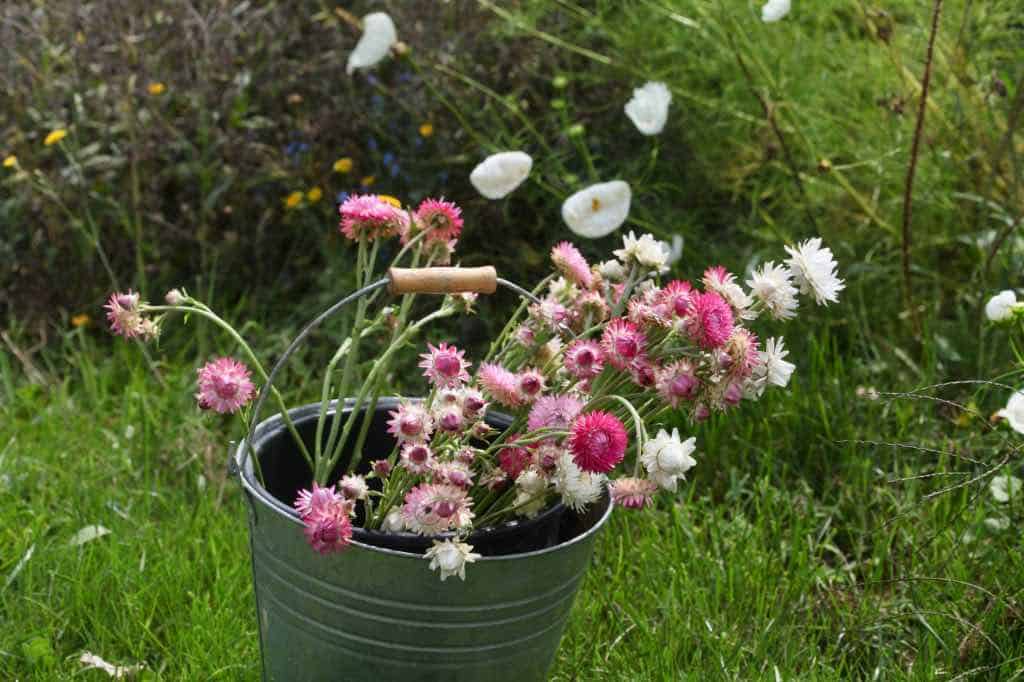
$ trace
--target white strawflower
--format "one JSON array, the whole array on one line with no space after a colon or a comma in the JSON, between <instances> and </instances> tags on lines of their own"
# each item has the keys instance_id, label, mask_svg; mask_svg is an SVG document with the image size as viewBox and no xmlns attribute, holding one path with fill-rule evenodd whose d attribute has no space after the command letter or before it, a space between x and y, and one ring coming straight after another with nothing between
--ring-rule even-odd
<instances>
[{"instance_id":1,"label":"white strawflower","mask_svg":"<svg viewBox=\"0 0 1024 682\"><path fill-rule=\"evenodd\" d=\"M424 553L424 557L430 559L430 570L439 570L441 581L446 580L449 576L457 575L461 580L465 580L465 565L474 562L482 556L472 552L473 547L469 544L452 540L439 541L435 540L432 547Z\"/></svg>"},{"instance_id":2,"label":"white strawflower","mask_svg":"<svg viewBox=\"0 0 1024 682\"><path fill-rule=\"evenodd\" d=\"M562 503L577 512L581 512L599 499L603 491L606 478L603 474L582 471L576 464L571 454L564 451L559 457L556 463L556 470L552 480L555 490L562 495Z\"/></svg>"},{"instance_id":3,"label":"white strawflower","mask_svg":"<svg viewBox=\"0 0 1024 682\"><path fill-rule=\"evenodd\" d=\"M568 281L563 277L558 278L549 284L549 291L551 295L557 299L564 301L568 300L570 301L575 299L579 292L578 288L572 283Z\"/></svg>"},{"instance_id":4,"label":"white strawflower","mask_svg":"<svg viewBox=\"0 0 1024 682\"><path fill-rule=\"evenodd\" d=\"M644 234L638 239L632 231L623 238L623 248L613 251L614 255L624 263L631 261L651 270L659 273L666 270L670 247L663 242L657 240L650 234Z\"/></svg>"},{"instance_id":5,"label":"white strawflower","mask_svg":"<svg viewBox=\"0 0 1024 682\"><path fill-rule=\"evenodd\" d=\"M782 337L767 339L764 350L758 353L761 360L761 369L768 383L782 387L787 385L796 366L784 359L789 353L784 347L784 341Z\"/></svg>"},{"instance_id":6,"label":"white strawflower","mask_svg":"<svg viewBox=\"0 0 1024 682\"><path fill-rule=\"evenodd\" d=\"M398 39L395 24L388 14L383 12L375 12L362 17L363 34L350 55L348 59L346 71L350 76L356 69L372 67L385 58Z\"/></svg>"},{"instance_id":7,"label":"white strawflower","mask_svg":"<svg viewBox=\"0 0 1024 682\"><path fill-rule=\"evenodd\" d=\"M791 6L791 0L769 0L762 8L762 21L766 23L776 22L782 19L790 12Z\"/></svg>"},{"instance_id":8,"label":"white strawflower","mask_svg":"<svg viewBox=\"0 0 1024 682\"><path fill-rule=\"evenodd\" d=\"M389 532L400 532L406 530L406 525L400 507L395 507L390 510L385 517L381 526L382 530Z\"/></svg>"},{"instance_id":9,"label":"white strawflower","mask_svg":"<svg viewBox=\"0 0 1024 682\"><path fill-rule=\"evenodd\" d=\"M595 184L577 192L564 201L561 209L563 220L572 232L582 237L594 239L606 236L620 227L625 221L628 215L631 201L631 190L629 184L619 179L608 182Z\"/></svg>"},{"instance_id":10,"label":"white strawflower","mask_svg":"<svg viewBox=\"0 0 1024 682\"><path fill-rule=\"evenodd\" d=\"M672 97L666 84L661 82L647 82L643 87L634 89L632 98L628 101L624 108L626 114L638 129L641 134L648 136L656 135L662 132L667 120L668 110Z\"/></svg>"},{"instance_id":11,"label":"white strawflower","mask_svg":"<svg viewBox=\"0 0 1024 682\"><path fill-rule=\"evenodd\" d=\"M1004 290L990 299L985 306L985 314L990 321L999 322L1007 320L1011 318L1017 306L1017 299L1014 291L1010 290Z\"/></svg>"},{"instance_id":12,"label":"white strawflower","mask_svg":"<svg viewBox=\"0 0 1024 682\"><path fill-rule=\"evenodd\" d=\"M518 489L517 495L513 503L517 513L527 517L534 517L543 509L545 502L544 492L547 487L547 480L534 469L528 469L517 477L515 484Z\"/></svg>"},{"instance_id":13,"label":"white strawflower","mask_svg":"<svg viewBox=\"0 0 1024 682\"><path fill-rule=\"evenodd\" d=\"M997 502L1004 503L1009 502L1011 498L1020 494L1023 485L1021 479L1011 475L1005 475L1003 476L994 476L990 482L990 491L993 497Z\"/></svg>"},{"instance_id":14,"label":"white strawflower","mask_svg":"<svg viewBox=\"0 0 1024 682\"><path fill-rule=\"evenodd\" d=\"M817 237L798 244L796 248L784 247L791 257L787 262L801 293L813 293L816 301L819 305L826 305L830 302L838 302L838 292L845 288L845 284L836 274L837 264L830 249L822 247L822 239Z\"/></svg>"},{"instance_id":15,"label":"white strawflower","mask_svg":"<svg viewBox=\"0 0 1024 682\"><path fill-rule=\"evenodd\" d=\"M996 412L997 416L1005 418L1014 431L1024 434L1024 391L1017 391L1011 395L1005 408Z\"/></svg>"},{"instance_id":16,"label":"white strawflower","mask_svg":"<svg viewBox=\"0 0 1024 682\"><path fill-rule=\"evenodd\" d=\"M512 151L493 154L485 159L474 168L470 175L470 182L479 193L486 198L494 200L504 198L524 182L531 172L533 163L532 157L521 151Z\"/></svg>"},{"instance_id":17,"label":"white strawflower","mask_svg":"<svg viewBox=\"0 0 1024 682\"><path fill-rule=\"evenodd\" d=\"M674 428L671 435L662 428L654 439L649 439L644 445L641 460L650 478L662 488L675 493L678 478L685 478L685 473L698 463L691 455L696 450L695 437L690 437L685 441L681 441L678 430Z\"/></svg>"},{"instance_id":18,"label":"white strawflower","mask_svg":"<svg viewBox=\"0 0 1024 682\"><path fill-rule=\"evenodd\" d=\"M767 311L776 319L787 320L795 316L798 305L797 296L798 290L793 284L791 271L783 265L778 265L773 262L767 262L759 269L753 271L751 278L746 282L754 297L762 303Z\"/></svg>"},{"instance_id":19,"label":"white strawflower","mask_svg":"<svg viewBox=\"0 0 1024 682\"><path fill-rule=\"evenodd\" d=\"M605 280L612 281L620 281L625 278L626 274L623 264L616 260L609 260L600 263L597 267L598 271Z\"/></svg>"}]
</instances>

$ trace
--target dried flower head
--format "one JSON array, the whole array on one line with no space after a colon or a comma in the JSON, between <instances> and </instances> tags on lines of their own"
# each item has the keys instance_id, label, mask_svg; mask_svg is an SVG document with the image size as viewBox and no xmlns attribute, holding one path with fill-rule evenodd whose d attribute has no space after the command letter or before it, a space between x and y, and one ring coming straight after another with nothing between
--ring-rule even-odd
<instances>
[{"instance_id":1,"label":"dried flower head","mask_svg":"<svg viewBox=\"0 0 1024 682\"><path fill-rule=\"evenodd\" d=\"M219 413L234 413L249 402L255 394L255 386L251 380L249 369L242 363L230 357L222 357L208 363L198 370L198 391L195 397L202 409L211 409Z\"/></svg>"}]
</instances>

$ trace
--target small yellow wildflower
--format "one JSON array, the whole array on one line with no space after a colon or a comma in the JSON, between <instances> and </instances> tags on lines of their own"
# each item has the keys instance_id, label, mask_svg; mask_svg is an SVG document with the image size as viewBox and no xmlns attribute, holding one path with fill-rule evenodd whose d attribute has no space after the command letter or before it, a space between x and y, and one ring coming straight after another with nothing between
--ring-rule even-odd
<instances>
[{"instance_id":1,"label":"small yellow wildflower","mask_svg":"<svg viewBox=\"0 0 1024 682\"><path fill-rule=\"evenodd\" d=\"M66 129L59 128L54 130L48 134L44 140L44 146L50 146L56 144L66 137L67 133Z\"/></svg>"},{"instance_id":2,"label":"small yellow wildflower","mask_svg":"<svg viewBox=\"0 0 1024 682\"><path fill-rule=\"evenodd\" d=\"M352 159L348 157L344 157L335 161L333 165L333 170L338 173L347 174L352 170L354 164Z\"/></svg>"},{"instance_id":3,"label":"small yellow wildflower","mask_svg":"<svg viewBox=\"0 0 1024 682\"><path fill-rule=\"evenodd\" d=\"M432 122L423 122L419 127L419 133L422 137L427 138L431 137L434 133L434 128Z\"/></svg>"},{"instance_id":4,"label":"small yellow wildflower","mask_svg":"<svg viewBox=\"0 0 1024 682\"><path fill-rule=\"evenodd\" d=\"M71 323L75 328L79 328L87 325L90 323L91 319L88 314L83 313L76 315L71 318Z\"/></svg>"},{"instance_id":5,"label":"small yellow wildflower","mask_svg":"<svg viewBox=\"0 0 1024 682\"><path fill-rule=\"evenodd\" d=\"M402 208L401 201L397 198L393 196L384 194L378 194L377 198L390 204L398 208Z\"/></svg>"},{"instance_id":6,"label":"small yellow wildflower","mask_svg":"<svg viewBox=\"0 0 1024 682\"><path fill-rule=\"evenodd\" d=\"M6 168L11 168L16 166L18 162L18 158L14 155L10 155L3 159L2 166Z\"/></svg>"},{"instance_id":7,"label":"small yellow wildflower","mask_svg":"<svg viewBox=\"0 0 1024 682\"><path fill-rule=\"evenodd\" d=\"M152 82L147 85L147 90L150 95L157 96L163 94L166 90L166 85L161 82Z\"/></svg>"},{"instance_id":8,"label":"small yellow wildflower","mask_svg":"<svg viewBox=\"0 0 1024 682\"><path fill-rule=\"evenodd\" d=\"M368 175L361 178L360 183L362 186L367 187L371 186L375 183L375 179L376 179L374 175Z\"/></svg>"},{"instance_id":9,"label":"small yellow wildflower","mask_svg":"<svg viewBox=\"0 0 1024 682\"><path fill-rule=\"evenodd\" d=\"M314 187L306 193L306 199L311 203L316 203L322 198L323 194L321 187Z\"/></svg>"},{"instance_id":10,"label":"small yellow wildflower","mask_svg":"<svg viewBox=\"0 0 1024 682\"><path fill-rule=\"evenodd\" d=\"M294 191L285 198L284 202L286 209L294 209L303 201L303 192L299 191Z\"/></svg>"}]
</instances>

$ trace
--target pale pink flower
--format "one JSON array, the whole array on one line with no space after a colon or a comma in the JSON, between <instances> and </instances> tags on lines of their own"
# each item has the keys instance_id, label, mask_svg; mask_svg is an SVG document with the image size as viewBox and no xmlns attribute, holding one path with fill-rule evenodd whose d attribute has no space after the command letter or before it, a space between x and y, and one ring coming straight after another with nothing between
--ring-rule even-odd
<instances>
[{"instance_id":1,"label":"pale pink flower","mask_svg":"<svg viewBox=\"0 0 1024 682\"><path fill-rule=\"evenodd\" d=\"M628 368L631 363L643 354L646 341L646 337L633 322L623 318L617 318L609 322L602 335L601 344L605 360L618 369Z\"/></svg>"},{"instance_id":2,"label":"pale pink flower","mask_svg":"<svg viewBox=\"0 0 1024 682\"><path fill-rule=\"evenodd\" d=\"M517 379L518 389L522 403L531 403L539 397L545 388L545 379L543 374L535 368L528 368L518 372Z\"/></svg>"},{"instance_id":3,"label":"pale pink flower","mask_svg":"<svg viewBox=\"0 0 1024 682\"><path fill-rule=\"evenodd\" d=\"M595 473L606 473L614 468L624 457L628 441L625 428L621 421L611 413L602 411L594 411L578 417L572 428L569 440L569 447L576 465L584 471Z\"/></svg>"},{"instance_id":4,"label":"pale pink flower","mask_svg":"<svg viewBox=\"0 0 1024 682\"><path fill-rule=\"evenodd\" d=\"M551 257L555 266L566 278L585 289L590 289L593 284L593 276L589 265L577 248L568 241L563 241L552 248Z\"/></svg>"},{"instance_id":5,"label":"pale pink flower","mask_svg":"<svg viewBox=\"0 0 1024 682\"><path fill-rule=\"evenodd\" d=\"M429 439L434 428L434 419L421 404L402 402L397 409L388 413L391 418L388 422L388 432L398 440L404 442L423 442Z\"/></svg>"},{"instance_id":6,"label":"pale pink flower","mask_svg":"<svg viewBox=\"0 0 1024 682\"><path fill-rule=\"evenodd\" d=\"M743 397L744 393L742 384L738 381L732 381L726 388L723 394L723 400L727 406L735 406L739 404Z\"/></svg>"},{"instance_id":7,"label":"pale pink flower","mask_svg":"<svg viewBox=\"0 0 1024 682\"><path fill-rule=\"evenodd\" d=\"M463 359L464 351L460 351L455 347L442 342L436 347L428 343L429 352L421 355L422 361L417 365L425 370L423 374L436 386L440 388L452 388L459 387L470 379L467 370L469 363Z\"/></svg>"},{"instance_id":8,"label":"pale pink flower","mask_svg":"<svg viewBox=\"0 0 1024 682\"><path fill-rule=\"evenodd\" d=\"M482 415L487 406L487 402L481 392L472 388L464 388L461 394L461 403L464 415L469 419L474 419Z\"/></svg>"},{"instance_id":9,"label":"pale pink flower","mask_svg":"<svg viewBox=\"0 0 1024 682\"><path fill-rule=\"evenodd\" d=\"M579 414L583 406L581 401L569 395L560 395L556 396L545 396L538 398L531 409L528 418L528 429L532 431L547 427L567 430L573 421Z\"/></svg>"},{"instance_id":10,"label":"pale pink flower","mask_svg":"<svg viewBox=\"0 0 1024 682\"><path fill-rule=\"evenodd\" d=\"M435 417L438 428L445 432L452 433L461 431L465 425L465 421L462 409L457 403L444 405L435 411Z\"/></svg>"},{"instance_id":11,"label":"pale pink flower","mask_svg":"<svg viewBox=\"0 0 1024 682\"><path fill-rule=\"evenodd\" d=\"M481 363L478 374L480 383L484 390L497 402L508 407L515 407L520 405L522 401L518 388L518 376L500 365L489 363Z\"/></svg>"},{"instance_id":12,"label":"pale pink flower","mask_svg":"<svg viewBox=\"0 0 1024 682\"><path fill-rule=\"evenodd\" d=\"M576 378L585 380L598 376L604 368L604 354L597 342L585 340L575 340L566 350L564 356L564 364L567 370Z\"/></svg>"},{"instance_id":13,"label":"pale pink flower","mask_svg":"<svg viewBox=\"0 0 1024 682\"><path fill-rule=\"evenodd\" d=\"M348 517L348 513L339 510L331 513L315 515L308 518L305 522L304 534L312 548L321 554L325 554L343 550L349 546L352 534L351 522Z\"/></svg>"},{"instance_id":14,"label":"pale pink flower","mask_svg":"<svg viewBox=\"0 0 1024 682\"><path fill-rule=\"evenodd\" d=\"M665 366L657 372L656 379L657 389L662 398L674 408L678 407L680 401L684 400L688 401L696 398L701 383L695 373L695 368L689 360L683 359Z\"/></svg>"},{"instance_id":15,"label":"pale pink flower","mask_svg":"<svg viewBox=\"0 0 1024 682\"><path fill-rule=\"evenodd\" d=\"M718 293L712 292L694 294L689 314L686 319L687 329L691 337L706 350L719 347L726 342L733 332L733 312L731 307Z\"/></svg>"},{"instance_id":16,"label":"pale pink flower","mask_svg":"<svg viewBox=\"0 0 1024 682\"><path fill-rule=\"evenodd\" d=\"M341 216L340 230L350 240L357 240L364 236L371 239L393 236L406 229L409 218L406 213L375 195L352 195L341 204L339 211Z\"/></svg>"},{"instance_id":17,"label":"pale pink flower","mask_svg":"<svg viewBox=\"0 0 1024 682\"><path fill-rule=\"evenodd\" d=\"M730 360L730 371L733 375L743 377L750 376L755 368L761 364L757 337L747 329L736 327L726 344L725 349Z\"/></svg>"},{"instance_id":18,"label":"pale pink flower","mask_svg":"<svg viewBox=\"0 0 1024 682\"><path fill-rule=\"evenodd\" d=\"M662 303L666 305L676 317L683 318L688 314L695 291L689 282L681 280L673 280L666 285L661 291L660 298Z\"/></svg>"},{"instance_id":19,"label":"pale pink flower","mask_svg":"<svg viewBox=\"0 0 1024 682\"><path fill-rule=\"evenodd\" d=\"M402 510L403 519L411 531L423 535L436 535L449 530L464 528L470 524L474 515L471 509L473 501L462 488L447 484L420 484L406 494Z\"/></svg>"},{"instance_id":20,"label":"pale pink flower","mask_svg":"<svg viewBox=\"0 0 1024 682\"><path fill-rule=\"evenodd\" d=\"M456 460L466 465L470 465L476 460L477 451L473 447L467 446L460 449L455 456Z\"/></svg>"},{"instance_id":21,"label":"pale pink flower","mask_svg":"<svg viewBox=\"0 0 1024 682\"><path fill-rule=\"evenodd\" d=\"M426 444L420 443L406 443L401 450L401 457L400 461L402 466L412 473L417 474L425 474L429 472L434 463L434 459L432 451Z\"/></svg>"},{"instance_id":22,"label":"pale pink flower","mask_svg":"<svg viewBox=\"0 0 1024 682\"><path fill-rule=\"evenodd\" d=\"M627 307L627 316L629 320L638 325L650 327L669 327L673 311L666 305L661 303L661 289L653 288L629 300Z\"/></svg>"},{"instance_id":23,"label":"pale pink flower","mask_svg":"<svg viewBox=\"0 0 1024 682\"><path fill-rule=\"evenodd\" d=\"M755 316L747 311L753 301L737 282L734 275L728 271L721 265L707 268L702 279L706 290L716 292L726 300L744 320Z\"/></svg>"},{"instance_id":24,"label":"pale pink flower","mask_svg":"<svg viewBox=\"0 0 1024 682\"><path fill-rule=\"evenodd\" d=\"M651 503L653 494L658 490L657 484L651 480L629 477L613 480L608 487L609 493L613 503L627 508L640 509Z\"/></svg>"},{"instance_id":25,"label":"pale pink flower","mask_svg":"<svg viewBox=\"0 0 1024 682\"><path fill-rule=\"evenodd\" d=\"M426 231L426 241L438 241L446 243L455 240L460 236L463 226L463 219L461 215L461 209L453 203L448 201L428 198L423 201L417 209L415 216L421 228Z\"/></svg>"},{"instance_id":26,"label":"pale pink flower","mask_svg":"<svg viewBox=\"0 0 1024 682\"><path fill-rule=\"evenodd\" d=\"M562 330L569 324L571 316L567 308L556 300L549 298L545 298L538 304L531 305L528 310L529 316L539 326L556 333Z\"/></svg>"},{"instance_id":27,"label":"pale pink flower","mask_svg":"<svg viewBox=\"0 0 1024 682\"><path fill-rule=\"evenodd\" d=\"M374 475L381 479L387 478L390 474L392 469L391 463L386 459L381 459L377 460L374 460L371 465Z\"/></svg>"},{"instance_id":28,"label":"pale pink flower","mask_svg":"<svg viewBox=\"0 0 1024 682\"><path fill-rule=\"evenodd\" d=\"M147 339L155 337L159 332L154 323L144 319L141 310L141 303L139 294L130 290L126 293L116 292L111 295L104 307L108 310L106 314L112 332L127 338L140 338Z\"/></svg>"},{"instance_id":29,"label":"pale pink flower","mask_svg":"<svg viewBox=\"0 0 1024 682\"><path fill-rule=\"evenodd\" d=\"M360 475L345 475L341 479L336 486L339 491L347 500L359 500L366 499L369 489L364 477Z\"/></svg>"},{"instance_id":30,"label":"pale pink flower","mask_svg":"<svg viewBox=\"0 0 1024 682\"><path fill-rule=\"evenodd\" d=\"M208 363L198 370L198 391L196 395L199 405L203 409L211 409L219 413L234 413L249 402L255 394L255 386L251 380L248 368L242 363L232 358L222 357Z\"/></svg>"},{"instance_id":31,"label":"pale pink flower","mask_svg":"<svg viewBox=\"0 0 1024 682\"><path fill-rule=\"evenodd\" d=\"M300 491L294 503L294 507L300 516L305 519L314 515L320 515L329 512L335 505L341 501L341 496L335 491L334 486L321 487L314 480L311 491L304 489Z\"/></svg>"},{"instance_id":32,"label":"pale pink flower","mask_svg":"<svg viewBox=\"0 0 1024 682\"><path fill-rule=\"evenodd\" d=\"M525 348L532 348L536 341L535 332L527 325L523 324L518 327L514 333L514 337L519 344Z\"/></svg>"},{"instance_id":33,"label":"pale pink flower","mask_svg":"<svg viewBox=\"0 0 1024 682\"><path fill-rule=\"evenodd\" d=\"M433 479L434 483L445 483L462 488L469 488L473 480L473 474L470 468L466 463L457 460L455 461L439 463L435 465L432 471Z\"/></svg>"}]
</instances>

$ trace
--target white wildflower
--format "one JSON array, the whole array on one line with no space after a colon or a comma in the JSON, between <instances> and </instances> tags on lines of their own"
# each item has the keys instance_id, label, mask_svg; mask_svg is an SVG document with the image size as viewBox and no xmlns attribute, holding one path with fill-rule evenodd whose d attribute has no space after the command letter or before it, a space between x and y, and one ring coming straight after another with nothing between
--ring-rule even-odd
<instances>
[{"instance_id":1,"label":"white wildflower","mask_svg":"<svg viewBox=\"0 0 1024 682\"><path fill-rule=\"evenodd\" d=\"M1012 318L1014 312L1018 307L1017 299L1014 291L1010 290L1005 290L994 296L986 303L985 310L986 317L991 321L996 322L1001 322Z\"/></svg>"},{"instance_id":2,"label":"white wildflower","mask_svg":"<svg viewBox=\"0 0 1024 682\"><path fill-rule=\"evenodd\" d=\"M786 266L768 262L759 269L753 271L751 279L747 280L747 285L754 297L762 303L767 311L776 319L787 320L794 317L798 306L797 295L798 291L792 281L793 274Z\"/></svg>"},{"instance_id":3,"label":"white wildflower","mask_svg":"<svg viewBox=\"0 0 1024 682\"><path fill-rule=\"evenodd\" d=\"M623 238L623 248L613 251L614 255L624 263L633 262L643 267L659 273L667 270L667 263L670 250L667 244L656 239L650 234L644 234L638 239L632 231Z\"/></svg>"},{"instance_id":4,"label":"white wildflower","mask_svg":"<svg viewBox=\"0 0 1024 682\"><path fill-rule=\"evenodd\" d=\"M518 514L528 517L536 516L544 507L546 501L544 493L547 487L547 481L540 473L533 469L527 469L518 476L515 482L518 492L513 504Z\"/></svg>"},{"instance_id":5,"label":"white wildflower","mask_svg":"<svg viewBox=\"0 0 1024 682\"><path fill-rule=\"evenodd\" d=\"M605 280L612 281L620 281L625 279L626 273L622 263L616 260L609 260L601 263L597 266L598 272Z\"/></svg>"},{"instance_id":6,"label":"white wildflower","mask_svg":"<svg viewBox=\"0 0 1024 682\"><path fill-rule=\"evenodd\" d=\"M556 464L556 470L552 480L555 490L561 494L563 503L577 512L583 512L585 508L599 499L603 491L606 478L603 474L599 474L582 471L574 461L571 454L564 451L559 457Z\"/></svg>"},{"instance_id":7,"label":"white wildflower","mask_svg":"<svg viewBox=\"0 0 1024 682\"><path fill-rule=\"evenodd\" d=\"M822 247L822 239L814 238L792 247L784 247L791 257L787 262L802 293L813 293L816 301L819 305L826 305L830 302L838 302L838 292L845 288L845 284L836 274L837 264L830 249Z\"/></svg>"},{"instance_id":8,"label":"white wildflower","mask_svg":"<svg viewBox=\"0 0 1024 682\"><path fill-rule=\"evenodd\" d=\"M561 301L570 301L575 299L579 292L578 288L572 283L568 281L563 277L558 278L549 283L549 291L551 296Z\"/></svg>"},{"instance_id":9,"label":"white wildflower","mask_svg":"<svg viewBox=\"0 0 1024 682\"><path fill-rule=\"evenodd\" d=\"M765 350L758 352L761 362L761 370L766 378L767 383L782 387L787 385L795 368L794 364L783 359L790 353L784 347L784 341L782 337L766 339Z\"/></svg>"},{"instance_id":10,"label":"white wildflower","mask_svg":"<svg viewBox=\"0 0 1024 682\"><path fill-rule=\"evenodd\" d=\"M641 460L650 478L662 488L674 492L679 478L685 479L685 473L698 463L691 455L696 449L694 436L682 442L677 429L673 429L671 435L662 428L654 439L649 439L644 445Z\"/></svg>"},{"instance_id":11,"label":"white wildflower","mask_svg":"<svg viewBox=\"0 0 1024 682\"><path fill-rule=\"evenodd\" d=\"M661 82L647 82L643 87L634 89L632 98L628 101L624 108L626 114L638 129L641 134L648 136L656 135L662 132L667 120L668 110L672 97L667 85Z\"/></svg>"},{"instance_id":12,"label":"white wildflower","mask_svg":"<svg viewBox=\"0 0 1024 682\"><path fill-rule=\"evenodd\" d=\"M395 24L388 14L383 12L375 12L362 17L363 34L350 55L347 62L346 73L350 75L357 69L372 67L384 59L398 40Z\"/></svg>"},{"instance_id":13,"label":"white wildflower","mask_svg":"<svg viewBox=\"0 0 1024 682\"><path fill-rule=\"evenodd\" d=\"M1021 479L1011 475L1005 475L1001 476L995 476L991 479L989 488L993 497L997 502L1004 503L1009 502L1011 498L1015 497L1020 494L1023 485Z\"/></svg>"},{"instance_id":14,"label":"white wildflower","mask_svg":"<svg viewBox=\"0 0 1024 682\"><path fill-rule=\"evenodd\" d=\"M628 215L632 196L630 186L625 181L616 180L608 182L595 184L577 192L566 199L562 206L562 218L571 231L582 237L594 239L606 236L620 227L625 221Z\"/></svg>"},{"instance_id":15,"label":"white wildflower","mask_svg":"<svg viewBox=\"0 0 1024 682\"><path fill-rule=\"evenodd\" d=\"M388 512L383 521L381 527L385 532L400 532L406 530L406 524L400 507L395 507Z\"/></svg>"},{"instance_id":16,"label":"white wildflower","mask_svg":"<svg viewBox=\"0 0 1024 682\"><path fill-rule=\"evenodd\" d=\"M460 579L465 580L465 565L474 562L482 556L472 552L473 547L469 544L452 540L438 541L434 540L431 548L425 552L424 557L430 559L430 570L439 570L441 581L446 580L449 576L458 575Z\"/></svg>"},{"instance_id":17,"label":"white wildflower","mask_svg":"<svg viewBox=\"0 0 1024 682\"><path fill-rule=\"evenodd\" d=\"M769 0L762 8L762 21L766 23L776 22L782 19L790 12L791 6L791 0Z\"/></svg>"},{"instance_id":18,"label":"white wildflower","mask_svg":"<svg viewBox=\"0 0 1024 682\"><path fill-rule=\"evenodd\" d=\"M477 165L470 174L470 182L479 193L486 198L494 200L504 198L523 183L531 172L533 163L532 157L521 151L511 151L492 154Z\"/></svg>"},{"instance_id":19,"label":"white wildflower","mask_svg":"<svg viewBox=\"0 0 1024 682\"><path fill-rule=\"evenodd\" d=\"M997 412L996 416L1006 419L1009 424L1014 431L1024 434L1024 391L1016 391L1009 399L1005 408Z\"/></svg>"}]
</instances>

